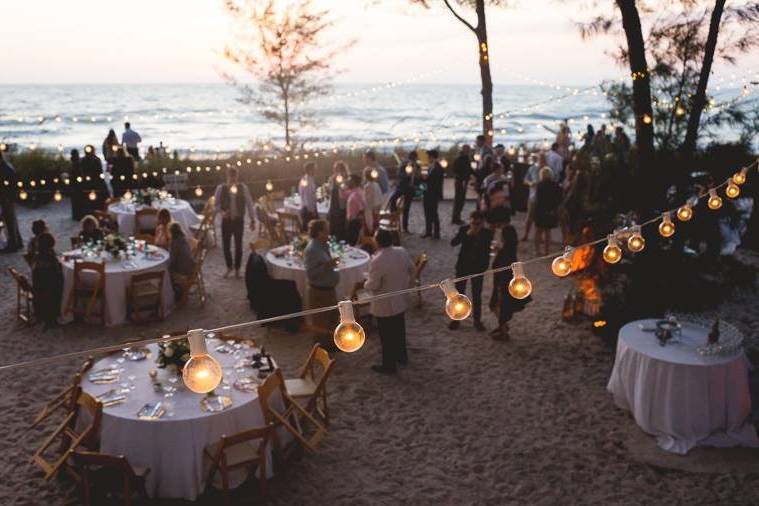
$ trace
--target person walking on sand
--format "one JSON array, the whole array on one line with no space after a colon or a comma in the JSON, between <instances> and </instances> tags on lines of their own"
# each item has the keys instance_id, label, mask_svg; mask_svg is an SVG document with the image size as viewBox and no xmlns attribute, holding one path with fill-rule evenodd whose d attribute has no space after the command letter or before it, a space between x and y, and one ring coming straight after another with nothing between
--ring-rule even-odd
<instances>
[{"instance_id":1,"label":"person walking on sand","mask_svg":"<svg viewBox=\"0 0 759 506\"><path fill-rule=\"evenodd\" d=\"M541 256L541 244L545 255L549 253L551 238L551 229L558 227L558 211L562 201L562 192L560 187L554 178L554 173L550 167L543 167L540 171L540 182L537 186L536 192L535 215L535 225L536 229L535 240L535 256Z\"/></svg>"},{"instance_id":2,"label":"person walking on sand","mask_svg":"<svg viewBox=\"0 0 759 506\"><path fill-rule=\"evenodd\" d=\"M127 151L134 159L138 161L141 159L139 153L139 145L142 141L141 137L136 131L132 130L129 122L125 122L124 127L125 129L122 135L122 144L126 146Z\"/></svg>"},{"instance_id":3,"label":"person walking on sand","mask_svg":"<svg viewBox=\"0 0 759 506\"><path fill-rule=\"evenodd\" d=\"M239 278L243 250L242 245L245 211L247 210L250 220L250 231L255 230L255 209L247 185L238 182L238 171L234 166L227 170L227 182L218 186L215 191L215 201L216 211L222 215L221 229L222 233L222 243L227 270L224 275L225 279L230 276L234 268L235 277ZM235 255L233 260L231 249L231 241L233 237L235 242Z\"/></svg>"}]
</instances>

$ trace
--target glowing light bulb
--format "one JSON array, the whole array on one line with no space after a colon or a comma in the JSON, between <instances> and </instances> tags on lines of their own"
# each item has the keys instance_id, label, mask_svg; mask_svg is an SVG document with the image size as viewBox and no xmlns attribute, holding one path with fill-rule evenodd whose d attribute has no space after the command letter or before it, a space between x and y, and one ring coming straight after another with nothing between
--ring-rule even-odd
<instances>
[{"instance_id":1,"label":"glowing light bulb","mask_svg":"<svg viewBox=\"0 0 759 506\"><path fill-rule=\"evenodd\" d=\"M481 155L479 153L475 153L473 157L474 161L479 162L481 158Z\"/></svg>"},{"instance_id":2,"label":"glowing light bulb","mask_svg":"<svg viewBox=\"0 0 759 506\"><path fill-rule=\"evenodd\" d=\"M707 203L709 209L715 210L719 209L722 205L722 198L717 195L716 190L712 189L709 192L709 197Z\"/></svg>"},{"instance_id":3,"label":"glowing light bulb","mask_svg":"<svg viewBox=\"0 0 759 506\"><path fill-rule=\"evenodd\" d=\"M213 390L218 386L222 379L223 371L218 361L209 355L206 347L205 338L205 332L202 330L190 330L187 335L190 346L190 358L185 365L182 371L183 380L188 389L196 393L204 394Z\"/></svg>"},{"instance_id":4,"label":"glowing light bulb","mask_svg":"<svg viewBox=\"0 0 759 506\"><path fill-rule=\"evenodd\" d=\"M739 196L740 194L740 187L736 184L734 182L730 182L727 186L725 192L726 196L729 198L733 199Z\"/></svg>"},{"instance_id":5,"label":"glowing light bulb","mask_svg":"<svg viewBox=\"0 0 759 506\"><path fill-rule=\"evenodd\" d=\"M453 320L464 320L472 313L472 304L468 297L458 292L453 281L448 278L440 283L440 286L446 296L445 313Z\"/></svg>"},{"instance_id":6,"label":"glowing light bulb","mask_svg":"<svg viewBox=\"0 0 759 506\"><path fill-rule=\"evenodd\" d=\"M615 234L609 234L607 244L603 251L603 257L605 261L611 264L615 264L620 261L622 257L622 253L621 249L618 244Z\"/></svg>"},{"instance_id":7,"label":"glowing light bulb","mask_svg":"<svg viewBox=\"0 0 759 506\"><path fill-rule=\"evenodd\" d=\"M692 208L689 204L685 204L679 208L677 212L677 216L679 220L684 222L688 221L692 218L693 214Z\"/></svg>"},{"instance_id":8,"label":"glowing light bulb","mask_svg":"<svg viewBox=\"0 0 759 506\"><path fill-rule=\"evenodd\" d=\"M267 192L269 192L273 191L274 187L273 183L270 180L266 182L265 188Z\"/></svg>"},{"instance_id":9,"label":"glowing light bulb","mask_svg":"<svg viewBox=\"0 0 759 506\"><path fill-rule=\"evenodd\" d=\"M90 201L94 201L97 199L97 195L95 191L90 191L88 195L88 197Z\"/></svg>"},{"instance_id":10,"label":"glowing light bulb","mask_svg":"<svg viewBox=\"0 0 759 506\"><path fill-rule=\"evenodd\" d=\"M203 195L203 189L199 186L197 186L194 192L195 196L198 197L202 197Z\"/></svg>"},{"instance_id":11,"label":"glowing light bulb","mask_svg":"<svg viewBox=\"0 0 759 506\"><path fill-rule=\"evenodd\" d=\"M93 152L93 148L89 145L85 147L85 153L89 154Z\"/></svg>"},{"instance_id":12,"label":"glowing light bulb","mask_svg":"<svg viewBox=\"0 0 759 506\"><path fill-rule=\"evenodd\" d=\"M81 176L77 176L76 179L77 182L80 183L82 182L83 178Z\"/></svg>"},{"instance_id":13,"label":"glowing light bulb","mask_svg":"<svg viewBox=\"0 0 759 506\"><path fill-rule=\"evenodd\" d=\"M413 171L413 166L409 164L410 165L406 165L405 170L406 174L411 175Z\"/></svg>"},{"instance_id":14,"label":"glowing light bulb","mask_svg":"<svg viewBox=\"0 0 759 506\"><path fill-rule=\"evenodd\" d=\"M745 183L746 181L747 172L748 168L743 168L742 170L736 173L732 176L732 182L736 184L737 185L741 185Z\"/></svg>"},{"instance_id":15,"label":"glowing light bulb","mask_svg":"<svg viewBox=\"0 0 759 506\"><path fill-rule=\"evenodd\" d=\"M652 123L652 117L648 114L644 114L642 119L644 124L648 125Z\"/></svg>"},{"instance_id":16,"label":"glowing light bulb","mask_svg":"<svg viewBox=\"0 0 759 506\"><path fill-rule=\"evenodd\" d=\"M675 232L675 226L671 219L671 214L668 212L662 214L662 222L659 226L659 231L662 236L666 238L671 237Z\"/></svg>"},{"instance_id":17,"label":"glowing light bulb","mask_svg":"<svg viewBox=\"0 0 759 506\"><path fill-rule=\"evenodd\" d=\"M237 185L233 184L231 186L229 190L232 195L236 195L238 193L238 189Z\"/></svg>"},{"instance_id":18,"label":"glowing light bulb","mask_svg":"<svg viewBox=\"0 0 759 506\"><path fill-rule=\"evenodd\" d=\"M3 143L0 143L0 151L4 152L7 151L7 144Z\"/></svg>"},{"instance_id":19,"label":"glowing light bulb","mask_svg":"<svg viewBox=\"0 0 759 506\"><path fill-rule=\"evenodd\" d=\"M28 193L24 190L22 189L19 193L19 199L23 201L23 200L27 200L28 196Z\"/></svg>"},{"instance_id":20,"label":"glowing light bulb","mask_svg":"<svg viewBox=\"0 0 759 506\"><path fill-rule=\"evenodd\" d=\"M60 191L56 191L53 196L53 197L56 202L60 202L62 199L63 198L61 193Z\"/></svg>"},{"instance_id":21,"label":"glowing light bulb","mask_svg":"<svg viewBox=\"0 0 759 506\"><path fill-rule=\"evenodd\" d=\"M441 167L445 169L446 168L448 167L448 163L447 159L442 159L440 162Z\"/></svg>"},{"instance_id":22,"label":"glowing light bulb","mask_svg":"<svg viewBox=\"0 0 759 506\"><path fill-rule=\"evenodd\" d=\"M127 190L123 195L124 200L129 201L131 201L133 197L133 196L130 190Z\"/></svg>"},{"instance_id":23,"label":"glowing light bulb","mask_svg":"<svg viewBox=\"0 0 759 506\"><path fill-rule=\"evenodd\" d=\"M370 172L370 176L372 180L376 180L379 176L377 169L372 169Z\"/></svg>"},{"instance_id":24,"label":"glowing light bulb","mask_svg":"<svg viewBox=\"0 0 759 506\"><path fill-rule=\"evenodd\" d=\"M339 174L335 177L335 181L339 184L342 184L344 180L344 177L340 174Z\"/></svg>"},{"instance_id":25,"label":"glowing light bulb","mask_svg":"<svg viewBox=\"0 0 759 506\"><path fill-rule=\"evenodd\" d=\"M525 299L532 293L532 284L526 277L524 274L523 265L521 262L514 262L511 267L513 273L513 277L508 286L508 289L511 296L517 299Z\"/></svg>"},{"instance_id":26,"label":"glowing light bulb","mask_svg":"<svg viewBox=\"0 0 759 506\"><path fill-rule=\"evenodd\" d=\"M627 246L630 251L636 253L642 251L645 247L646 242L641 233L641 228L638 224L633 227L632 235L628 239Z\"/></svg>"},{"instance_id":27,"label":"glowing light bulb","mask_svg":"<svg viewBox=\"0 0 759 506\"><path fill-rule=\"evenodd\" d=\"M114 152L118 151L119 146L117 145L112 145L111 150L112 148L112 152Z\"/></svg>"},{"instance_id":28,"label":"glowing light bulb","mask_svg":"<svg viewBox=\"0 0 759 506\"><path fill-rule=\"evenodd\" d=\"M683 116L686 112L686 111L682 106L678 106L675 111L677 116Z\"/></svg>"},{"instance_id":29,"label":"glowing light bulb","mask_svg":"<svg viewBox=\"0 0 759 506\"><path fill-rule=\"evenodd\" d=\"M300 184L301 187L304 188L308 186L308 182L306 178L305 177L301 179Z\"/></svg>"},{"instance_id":30,"label":"glowing light bulb","mask_svg":"<svg viewBox=\"0 0 759 506\"><path fill-rule=\"evenodd\" d=\"M573 251L571 247L566 247L564 254L556 258L552 262L551 267L552 271L556 276L561 277L565 277L571 273L572 268L572 264L571 262Z\"/></svg>"},{"instance_id":31,"label":"glowing light bulb","mask_svg":"<svg viewBox=\"0 0 759 506\"><path fill-rule=\"evenodd\" d=\"M350 353L359 350L364 344L366 338L363 328L355 321L352 304L349 300L338 302L338 308L340 315L340 323L336 328L334 332L334 341L336 346L342 351Z\"/></svg>"}]
</instances>

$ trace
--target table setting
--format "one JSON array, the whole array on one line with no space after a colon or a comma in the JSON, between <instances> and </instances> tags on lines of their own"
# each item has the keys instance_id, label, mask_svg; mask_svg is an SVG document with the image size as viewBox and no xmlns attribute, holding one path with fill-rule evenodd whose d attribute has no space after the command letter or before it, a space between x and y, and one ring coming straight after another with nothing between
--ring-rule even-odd
<instances>
[{"instance_id":1,"label":"table setting","mask_svg":"<svg viewBox=\"0 0 759 506\"><path fill-rule=\"evenodd\" d=\"M136 210L149 208L158 209L167 209L171 216L172 220L180 224L184 232L189 235L192 227L200 223L201 219L186 200L174 198L168 191L148 188L128 192L117 202L108 205L108 212L118 224L119 230L122 234L128 235L135 234Z\"/></svg>"},{"instance_id":2,"label":"table setting","mask_svg":"<svg viewBox=\"0 0 759 506\"><path fill-rule=\"evenodd\" d=\"M296 193L283 199L283 208L278 210L294 214L299 214L302 206L300 194ZM326 218L329 210L329 199L325 198L320 198L319 195L321 187L317 189L317 212L320 218Z\"/></svg>"},{"instance_id":3,"label":"table setting","mask_svg":"<svg viewBox=\"0 0 759 506\"><path fill-rule=\"evenodd\" d=\"M743 336L737 328L719 319L709 321L703 318L670 315L662 319L648 319L630 322L620 329L614 366L607 387L618 407L630 411L641 429L655 436L659 447L672 453L685 454L696 446L740 446L759 447L756 431L748 421L751 408L747 360L742 347Z\"/></svg>"},{"instance_id":4,"label":"table setting","mask_svg":"<svg viewBox=\"0 0 759 506\"><path fill-rule=\"evenodd\" d=\"M210 333L207 339L208 352L222 365L223 379L219 386L207 394L196 394L183 385L181 368L190 358L189 345L186 338L139 348L125 347L122 351L99 360L83 380L82 389L103 403L101 452L126 456L132 465L151 467L146 486L149 497L194 499L204 490L207 465L203 455L204 448L217 442L221 437L264 425L263 413L258 402L257 386L276 368L275 360L262 348L257 348L250 341L220 339ZM234 477L232 486L238 486L246 477L244 472Z\"/></svg>"}]
</instances>

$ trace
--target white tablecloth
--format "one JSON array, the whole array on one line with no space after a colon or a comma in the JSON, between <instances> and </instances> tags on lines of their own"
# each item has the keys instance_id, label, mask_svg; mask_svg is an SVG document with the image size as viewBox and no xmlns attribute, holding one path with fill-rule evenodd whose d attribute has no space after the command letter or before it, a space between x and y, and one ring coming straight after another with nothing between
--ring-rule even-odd
<instances>
[{"instance_id":1,"label":"white tablecloth","mask_svg":"<svg viewBox=\"0 0 759 506\"><path fill-rule=\"evenodd\" d=\"M731 356L700 356L695 347L705 345L708 329L684 322L680 342L660 346L654 333L641 331L640 324L647 328L655 327L656 320L642 320L629 323L620 330L614 367L607 387L618 407L631 411L638 425L646 432L655 436L660 447L671 452L685 454L695 446L759 446L756 433L752 425L746 421L751 409L747 361L742 351Z\"/></svg>"},{"instance_id":2,"label":"white tablecloth","mask_svg":"<svg viewBox=\"0 0 759 506\"><path fill-rule=\"evenodd\" d=\"M340 275L340 279L336 289L338 300L349 297L353 288L356 283L365 279L370 258L369 254L357 248L347 247L342 263L337 268ZM303 298L307 282L305 270L300 258L287 256L281 257L276 257L274 252L287 250L288 246L268 251L265 258L270 276L275 279L286 279L295 281L299 293Z\"/></svg>"},{"instance_id":3,"label":"white tablecloth","mask_svg":"<svg viewBox=\"0 0 759 506\"><path fill-rule=\"evenodd\" d=\"M111 326L123 324L127 321L127 289L130 285L131 279L134 274L152 271L165 271L162 295L164 315L168 315L174 305L174 295L168 270L169 260L169 253L163 249L151 246L151 248L158 251L162 257L146 259L143 254L138 252L131 259L112 259L109 254L104 254L100 257L105 263L106 282L105 282L107 325ZM64 278L64 286L62 308L61 313L64 320L71 320L72 314L65 314L69 295L74 281L74 261L69 261L62 262ZM78 253L78 250L64 253L67 254Z\"/></svg>"},{"instance_id":4,"label":"white tablecloth","mask_svg":"<svg viewBox=\"0 0 759 506\"><path fill-rule=\"evenodd\" d=\"M163 393L154 392L148 372L156 367L158 345L149 345L150 356L143 361L117 363L119 354L104 358L95 364L93 371L113 365L124 368L118 382L110 384L94 384L85 378L82 383L83 390L94 396L115 388L134 386L125 403L104 408L100 443L102 452L115 455L125 455L132 466L144 466L152 469L147 477L146 488L150 497L175 498L193 500L204 490L207 467L203 454L204 448L219 441L222 435L231 435L241 431L265 425L257 394L219 386L215 393L232 398L232 406L220 412L204 412L199 405L204 396L190 391L183 385L181 378L174 385L178 390L171 398L165 399ZM173 415L164 414L162 418L153 421L137 419L136 413L148 402L167 401L174 403ZM213 351L221 342L210 338L207 343L209 351L221 364L231 386L238 377L234 365L238 359L231 354L223 354ZM172 385L167 379L172 375L167 371L158 369L158 380L164 385ZM258 351L253 348L242 348L243 357ZM242 375L255 375L257 371L248 367ZM271 477L271 456L269 452L268 473ZM129 378L134 375L133 383Z\"/></svg>"},{"instance_id":5,"label":"white tablecloth","mask_svg":"<svg viewBox=\"0 0 759 506\"><path fill-rule=\"evenodd\" d=\"M181 225L186 235L191 233L191 227L200 223L200 217L196 214L187 201L179 199L174 201L154 202L153 207L157 209L165 208L170 212L172 220L175 221ZM146 206L136 206L133 204L126 204L122 202L117 202L108 207L109 214L111 214L118 223L119 233L124 236L134 235L136 216L135 218L136 209L144 208Z\"/></svg>"},{"instance_id":6,"label":"white tablecloth","mask_svg":"<svg viewBox=\"0 0 759 506\"><path fill-rule=\"evenodd\" d=\"M295 196L286 197L283 201L283 206L282 210L289 213L300 214L301 206L301 200L299 195L293 195ZM317 211L320 218L326 218L329 210L329 201L325 200L317 202Z\"/></svg>"}]
</instances>

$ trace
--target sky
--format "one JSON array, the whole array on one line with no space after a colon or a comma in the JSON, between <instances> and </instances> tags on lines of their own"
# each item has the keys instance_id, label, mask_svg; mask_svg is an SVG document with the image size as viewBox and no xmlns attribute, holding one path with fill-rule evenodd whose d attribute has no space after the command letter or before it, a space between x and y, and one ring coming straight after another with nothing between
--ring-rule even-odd
<instances>
[{"instance_id":1,"label":"sky","mask_svg":"<svg viewBox=\"0 0 759 506\"><path fill-rule=\"evenodd\" d=\"M0 83L130 83L221 82L219 68L223 61L220 53L234 29L230 17L222 10L222 0L3 0L2 30L0 52L4 57ZM338 22L328 35L331 42L356 41L336 58L335 66L342 70L337 82L354 83L376 83L417 77L423 82L458 83L479 83L475 36L447 11L441 1L428 11L402 0L315 0L318 5L331 9ZM591 84L623 74L607 54L618 42L606 36L583 42L574 23L583 12L574 1L520 0L512 8L489 8L489 42L494 83L525 84L527 78L557 84ZM759 68L759 54L755 53L739 62L753 69ZM463 11L471 20L474 13Z\"/></svg>"}]
</instances>

